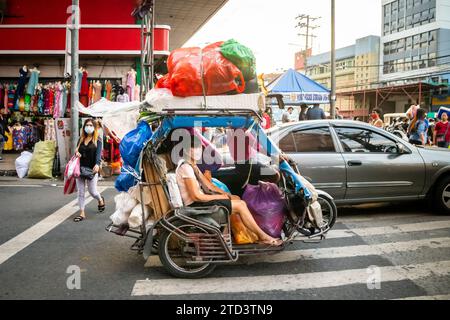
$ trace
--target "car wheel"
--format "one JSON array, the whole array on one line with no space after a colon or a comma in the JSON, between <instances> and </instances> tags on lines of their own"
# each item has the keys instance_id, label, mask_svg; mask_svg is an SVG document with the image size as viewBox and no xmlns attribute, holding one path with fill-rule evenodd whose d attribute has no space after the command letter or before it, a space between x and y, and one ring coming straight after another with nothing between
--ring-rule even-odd
<instances>
[{"instance_id":1,"label":"car wheel","mask_svg":"<svg viewBox=\"0 0 450 320\"><path fill-rule=\"evenodd\" d=\"M436 187L435 192L434 199L434 203L438 212L445 214L450 214L450 175L442 180L441 180Z\"/></svg>"}]
</instances>

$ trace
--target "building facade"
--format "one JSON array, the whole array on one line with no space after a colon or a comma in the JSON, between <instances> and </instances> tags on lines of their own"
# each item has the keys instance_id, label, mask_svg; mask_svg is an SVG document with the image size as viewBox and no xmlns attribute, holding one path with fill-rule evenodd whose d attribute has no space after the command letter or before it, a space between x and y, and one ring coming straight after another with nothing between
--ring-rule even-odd
<instances>
[{"instance_id":1,"label":"building facade","mask_svg":"<svg viewBox=\"0 0 450 320\"><path fill-rule=\"evenodd\" d=\"M41 72L41 78L64 78L67 71L65 54L70 42L70 34L67 30L67 26L70 22L71 0L48 1L44 0L0 0L0 35L5 41L0 42L0 78L19 78L18 69L24 65L38 65ZM138 69L140 65L141 49L141 25L131 14L137 2L133 0L80 0L80 24L79 41L80 65L89 69L89 76L94 78L109 79L124 79L131 68ZM190 1L167 0L155 2L156 24L154 34L154 52L156 60L163 59L174 49L181 47L196 32L219 10L224 6L227 0L196 0Z\"/></svg>"},{"instance_id":2,"label":"building facade","mask_svg":"<svg viewBox=\"0 0 450 320\"><path fill-rule=\"evenodd\" d=\"M379 67L378 67L380 51L380 37L376 36L369 36L356 40L354 45L342 48L336 50L336 80L337 102L336 106L340 108L340 113L346 117L362 117L366 115L370 106L370 99L358 99L358 97L349 93L372 88L376 86L379 80ZM331 85L330 52L328 52L310 57L307 61L307 75L314 80L330 89Z\"/></svg>"},{"instance_id":3,"label":"building facade","mask_svg":"<svg viewBox=\"0 0 450 320\"><path fill-rule=\"evenodd\" d=\"M395 112L404 112L416 98L428 109L435 111L442 105L450 105L450 100L448 96L448 84L450 77L450 0L383 0L383 15L380 60L380 83L381 87L409 85L426 83L437 85L438 89L433 87L432 92L420 92L419 96L397 95L386 100L395 108Z\"/></svg>"}]
</instances>

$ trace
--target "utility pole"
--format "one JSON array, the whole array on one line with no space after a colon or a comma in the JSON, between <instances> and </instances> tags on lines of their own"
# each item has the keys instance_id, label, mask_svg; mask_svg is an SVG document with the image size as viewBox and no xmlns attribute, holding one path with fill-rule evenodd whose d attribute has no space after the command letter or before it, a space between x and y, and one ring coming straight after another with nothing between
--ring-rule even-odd
<instances>
[{"instance_id":1,"label":"utility pole","mask_svg":"<svg viewBox=\"0 0 450 320\"><path fill-rule=\"evenodd\" d=\"M295 18L300 21L298 23L296 27L296 28L300 28L303 33L297 34L300 36L304 36L305 38L305 48L303 56L304 56L305 74L307 74L307 62L309 45L309 41L310 37L312 43L312 39L316 37L312 32L320 26L316 25L311 25L311 23L321 18L322 17L313 17L309 15L302 14Z\"/></svg>"},{"instance_id":2,"label":"utility pole","mask_svg":"<svg viewBox=\"0 0 450 320\"><path fill-rule=\"evenodd\" d=\"M147 0L142 3L144 3L140 13L142 18L141 21L141 88L140 97L142 101L145 100L145 97L148 91L154 87L154 39L155 17L155 0Z\"/></svg>"},{"instance_id":3,"label":"utility pole","mask_svg":"<svg viewBox=\"0 0 450 320\"><path fill-rule=\"evenodd\" d=\"M79 0L72 0L72 6L71 29L71 50L70 54L71 58L71 108L72 130L71 152L74 153L76 149L79 138L79 112L77 107L77 103L79 100L78 84L81 79L79 79L79 31L80 17Z\"/></svg>"},{"instance_id":4,"label":"utility pole","mask_svg":"<svg viewBox=\"0 0 450 320\"><path fill-rule=\"evenodd\" d=\"M331 0L331 81L330 104L330 110L331 118L334 119L336 118L336 57L335 52L336 54L335 41L335 23L336 25L335 16L336 13L335 8L335 0Z\"/></svg>"}]
</instances>

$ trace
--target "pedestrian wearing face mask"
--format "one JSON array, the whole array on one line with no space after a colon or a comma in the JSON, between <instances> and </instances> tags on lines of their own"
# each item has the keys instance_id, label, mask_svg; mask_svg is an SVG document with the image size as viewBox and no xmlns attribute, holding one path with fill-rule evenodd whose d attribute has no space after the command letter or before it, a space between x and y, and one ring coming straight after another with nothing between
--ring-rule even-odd
<instances>
[{"instance_id":1,"label":"pedestrian wearing face mask","mask_svg":"<svg viewBox=\"0 0 450 320\"><path fill-rule=\"evenodd\" d=\"M81 137L75 155L80 158L80 176L76 180L78 192L78 201L80 209L80 214L73 220L76 222L80 222L86 219L85 208L85 199L86 183L88 186L88 191L92 197L98 201L98 211L102 213L105 209L105 203L104 199L97 190L97 186L101 161L102 145L102 139L99 137L98 128L93 119L87 119L84 123L82 130Z\"/></svg>"},{"instance_id":2,"label":"pedestrian wearing face mask","mask_svg":"<svg viewBox=\"0 0 450 320\"><path fill-rule=\"evenodd\" d=\"M382 113L381 109L377 108L374 108L372 112L370 117L369 124L379 128L383 128L383 122L381 119L381 113Z\"/></svg>"}]
</instances>

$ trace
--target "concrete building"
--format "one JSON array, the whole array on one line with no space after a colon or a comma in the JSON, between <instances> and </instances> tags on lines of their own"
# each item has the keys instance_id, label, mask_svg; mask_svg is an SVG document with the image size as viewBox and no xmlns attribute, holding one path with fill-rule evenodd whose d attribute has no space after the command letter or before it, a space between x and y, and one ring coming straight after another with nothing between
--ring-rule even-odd
<instances>
[{"instance_id":1,"label":"concrete building","mask_svg":"<svg viewBox=\"0 0 450 320\"><path fill-rule=\"evenodd\" d=\"M448 96L448 87L444 86L449 83L450 75L450 0L383 0L383 15L380 60L380 87L420 86L420 88L406 94L391 95L384 103L389 110L395 112L404 112L415 100L419 100L425 107L434 111L442 105L450 105L450 100Z\"/></svg>"},{"instance_id":2,"label":"concrete building","mask_svg":"<svg viewBox=\"0 0 450 320\"><path fill-rule=\"evenodd\" d=\"M336 78L337 100L336 106L340 108L340 113L346 117L361 117L367 115L370 104L369 100L362 101L350 93L360 90L371 89L377 85L379 77L379 70L378 66L380 53L380 37L376 36L369 36L356 40L354 45L342 48L336 50ZM316 81L329 88L331 85L330 52L328 52L310 57L307 61L307 75Z\"/></svg>"}]
</instances>

